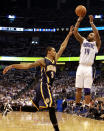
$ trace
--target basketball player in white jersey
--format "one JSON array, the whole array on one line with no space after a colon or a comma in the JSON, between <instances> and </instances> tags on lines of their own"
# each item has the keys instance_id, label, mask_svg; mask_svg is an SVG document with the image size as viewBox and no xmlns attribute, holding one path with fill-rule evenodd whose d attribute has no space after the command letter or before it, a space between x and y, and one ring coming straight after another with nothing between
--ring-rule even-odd
<instances>
[{"instance_id":1,"label":"basketball player in white jersey","mask_svg":"<svg viewBox=\"0 0 104 131\"><path fill-rule=\"evenodd\" d=\"M14 111L13 110L8 100L4 105L3 111L2 114L4 116L6 116L8 112Z\"/></svg>"},{"instance_id":2,"label":"basketball player in white jersey","mask_svg":"<svg viewBox=\"0 0 104 131\"><path fill-rule=\"evenodd\" d=\"M81 21L82 21L83 17L79 17L75 25L74 31L73 33L77 41L79 41L81 47L80 52L80 58L79 65L77 69L76 76L76 85L75 83L76 89L76 104L78 105L80 102L82 94L82 90L84 87L85 103L87 105L89 105L91 98L91 97L90 93L93 81L93 75L92 66L94 62L95 54L98 53L99 50L101 45L101 42L98 30L97 31L95 24L94 26L93 17L91 14L89 17L89 21L92 28L93 32L88 35L87 39L86 39L79 34L78 31L79 26Z\"/></svg>"}]
</instances>

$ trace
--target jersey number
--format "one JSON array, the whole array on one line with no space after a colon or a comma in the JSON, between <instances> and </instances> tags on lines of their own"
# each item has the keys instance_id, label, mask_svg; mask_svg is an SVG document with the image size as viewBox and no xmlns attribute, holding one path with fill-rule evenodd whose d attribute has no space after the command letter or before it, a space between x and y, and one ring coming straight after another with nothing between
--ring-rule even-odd
<instances>
[{"instance_id":1,"label":"jersey number","mask_svg":"<svg viewBox=\"0 0 104 131\"><path fill-rule=\"evenodd\" d=\"M90 51L90 49L86 48L85 49L85 54L89 55Z\"/></svg>"}]
</instances>

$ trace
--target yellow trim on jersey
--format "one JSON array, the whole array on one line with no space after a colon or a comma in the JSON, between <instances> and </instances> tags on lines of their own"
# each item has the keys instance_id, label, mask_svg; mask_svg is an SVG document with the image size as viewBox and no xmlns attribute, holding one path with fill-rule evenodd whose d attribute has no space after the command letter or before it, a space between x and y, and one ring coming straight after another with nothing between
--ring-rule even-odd
<instances>
[{"instance_id":1,"label":"yellow trim on jersey","mask_svg":"<svg viewBox=\"0 0 104 131\"><path fill-rule=\"evenodd\" d=\"M42 73L43 75L42 69L43 71L43 67L41 67L41 78L42 78ZM42 81L42 79L40 81L40 85Z\"/></svg>"},{"instance_id":2,"label":"yellow trim on jersey","mask_svg":"<svg viewBox=\"0 0 104 131\"><path fill-rule=\"evenodd\" d=\"M51 108L52 105L52 101L53 103L51 94L50 91L49 87L50 89L49 85L47 84L49 95L51 101L50 106ZM45 69L44 67L44 71L46 75L47 80L48 84L50 81L49 78L46 73Z\"/></svg>"},{"instance_id":3,"label":"yellow trim on jersey","mask_svg":"<svg viewBox=\"0 0 104 131\"><path fill-rule=\"evenodd\" d=\"M50 108L52 105L52 98L51 93L49 88L50 88L48 84L47 85L49 94L51 102L50 104ZM50 83L49 78L46 73L47 78L49 84L49 81Z\"/></svg>"},{"instance_id":4,"label":"yellow trim on jersey","mask_svg":"<svg viewBox=\"0 0 104 131\"><path fill-rule=\"evenodd\" d=\"M33 101L32 99L31 101L32 103L39 112L39 109Z\"/></svg>"},{"instance_id":5,"label":"yellow trim on jersey","mask_svg":"<svg viewBox=\"0 0 104 131\"><path fill-rule=\"evenodd\" d=\"M51 108L52 105L52 101L53 103L51 94L50 92L50 89L48 88L50 88L48 84L47 84L49 95L51 101L50 106ZM49 77L47 76L46 71L45 72L47 79L48 83L50 83Z\"/></svg>"},{"instance_id":6,"label":"yellow trim on jersey","mask_svg":"<svg viewBox=\"0 0 104 131\"><path fill-rule=\"evenodd\" d=\"M40 87L41 93L44 103L46 106L47 108L48 106L48 105L45 100L42 88L42 80L40 83ZM42 67L41 70L41 77L43 73L42 70L43 68L45 72L45 67Z\"/></svg>"},{"instance_id":7,"label":"yellow trim on jersey","mask_svg":"<svg viewBox=\"0 0 104 131\"><path fill-rule=\"evenodd\" d=\"M47 108L46 106L39 106L40 109Z\"/></svg>"},{"instance_id":8,"label":"yellow trim on jersey","mask_svg":"<svg viewBox=\"0 0 104 131\"><path fill-rule=\"evenodd\" d=\"M45 105L46 105L47 108L48 106L48 104L47 104L45 99L44 96L42 88L42 82L41 80L40 86L41 90L41 94ZM49 87L49 86L47 83L48 88L47 86L48 90L48 91L51 103L50 101L50 108L52 105L52 101L53 103L51 93ZM41 67L41 76L42 74L42 70L43 68L46 75L47 81L49 84L49 81L50 83L49 78L46 73L45 68L44 66L42 69Z\"/></svg>"},{"instance_id":9,"label":"yellow trim on jersey","mask_svg":"<svg viewBox=\"0 0 104 131\"><path fill-rule=\"evenodd\" d=\"M50 88L48 84L48 90L51 102L50 104L50 108L52 105L52 98L51 93L49 88Z\"/></svg>"},{"instance_id":10,"label":"yellow trim on jersey","mask_svg":"<svg viewBox=\"0 0 104 131\"><path fill-rule=\"evenodd\" d=\"M54 59L53 61L47 57L44 57L47 59L51 61L53 65L55 63Z\"/></svg>"},{"instance_id":11,"label":"yellow trim on jersey","mask_svg":"<svg viewBox=\"0 0 104 131\"><path fill-rule=\"evenodd\" d=\"M40 83L41 93L44 103L46 106L47 108L48 106L48 105L45 100L42 88L42 80Z\"/></svg>"}]
</instances>

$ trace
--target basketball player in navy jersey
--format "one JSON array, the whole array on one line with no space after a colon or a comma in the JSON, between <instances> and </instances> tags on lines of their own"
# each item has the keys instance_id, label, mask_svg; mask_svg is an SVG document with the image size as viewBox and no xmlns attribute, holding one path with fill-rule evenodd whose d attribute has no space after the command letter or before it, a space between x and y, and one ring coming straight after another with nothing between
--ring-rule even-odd
<instances>
[{"instance_id":1,"label":"basketball player in navy jersey","mask_svg":"<svg viewBox=\"0 0 104 131\"><path fill-rule=\"evenodd\" d=\"M91 98L91 89L93 81L92 72L93 74L92 67L92 66L94 62L95 54L98 53L99 50L101 45L101 42L99 33L94 24L93 20L93 16L91 14L89 17L89 21L92 28L93 32L89 33L88 37L87 38L87 39L83 37L78 33L78 29L81 21L82 21L83 17L79 17L75 25L74 31L73 33L76 39L80 44L81 47L80 52L80 58L79 65L77 69L76 76L76 104L80 105L79 104L81 99L82 94L82 90L84 87L85 100L85 104L88 105L89 105Z\"/></svg>"},{"instance_id":2,"label":"basketball player in navy jersey","mask_svg":"<svg viewBox=\"0 0 104 131\"><path fill-rule=\"evenodd\" d=\"M62 54L66 47L69 39L72 34L73 29L73 25L72 27L71 25L70 30L67 36L61 45L59 50L56 54L55 48L51 47L48 47L46 51L46 57L42 59L36 61L36 62L29 64L25 63L27 64L15 64L8 66L3 70L3 74L4 74L9 70L13 68L20 69L26 69L33 68L39 66L41 67L41 79L39 84L37 88L36 89L36 96L32 101L32 102L38 112L40 110L38 109L45 108L49 109L49 113L50 119L52 123L55 130L55 131L59 131L59 129L56 116L55 112L54 103L54 102L51 89L53 81L54 81L54 79L56 71L56 63L59 58Z\"/></svg>"}]
</instances>

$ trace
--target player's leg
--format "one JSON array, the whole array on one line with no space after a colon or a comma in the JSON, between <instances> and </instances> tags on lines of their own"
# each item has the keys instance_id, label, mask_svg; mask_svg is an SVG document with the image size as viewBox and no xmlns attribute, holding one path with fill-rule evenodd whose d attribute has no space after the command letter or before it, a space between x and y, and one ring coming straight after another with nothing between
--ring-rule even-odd
<instances>
[{"instance_id":1,"label":"player's leg","mask_svg":"<svg viewBox=\"0 0 104 131\"><path fill-rule=\"evenodd\" d=\"M84 83L84 90L85 100L85 104L89 105L88 104L90 103L91 99L91 89L93 81L93 78L92 67L87 67L86 71L85 69Z\"/></svg>"},{"instance_id":2,"label":"player's leg","mask_svg":"<svg viewBox=\"0 0 104 131\"><path fill-rule=\"evenodd\" d=\"M76 73L76 84L75 82L76 89L75 98L76 104L79 104L81 100L82 95L83 81L82 67L80 66L79 66Z\"/></svg>"},{"instance_id":3,"label":"player's leg","mask_svg":"<svg viewBox=\"0 0 104 131\"><path fill-rule=\"evenodd\" d=\"M6 111L7 113L7 109L6 104L3 104L2 109L2 116L7 116L4 114L7 114Z\"/></svg>"},{"instance_id":4,"label":"player's leg","mask_svg":"<svg viewBox=\"0 0 104 131\"><path fill-rule=\"evenodd\" d=\"M89 88L84 88L85 101L85 104L88 105L90 103L91 99L91 89Z\"/></svg>"},{"instance_id":5,"label":"player's leg","mask_svg":"<svg viewBox=\"0 0 104 131\"><path fill-rule=\"evenodd\" d=\"M40 84L38 84L36 90L35 89L36 93L36 94L34 98L32 99L31 100L32 103L34 107L34 111L37 112L35 111L39 111L39 103L41 94L40 93Z\"/></svg>"},{"instance_id":6,"label":"player's leg","mask_svg":"<svg viewBox=\"0 0 104 131\"><path fill-rule=\"evenodd\" d=\"M54 103L54 101L52 95L51 87L50 86L46 84L47 85L42 86L41 88L41 92L42 98L44 102L44 106L45 104L49 111L49 116L53 126L55 130L55 131L59 131L58 124L55 112Z\"/></svg>"},{"instance_id":7,"label":"player's leg","mask_svg":"<svg viewBox=\"0 0 104 131\"><path fill-rule=\"evenodd\" d=\"M5 116L7 115L8 110L6 109L4 110L2 115Z\"/></svg>"},{"instance_id":8,"label":"player's leg","mask_svg":"<svg viewBox=\"0 0 104 131\"><path fill-rule=\"evenodd\" d=\"M34 107L34 111L37 112L35 111L39 111L38 100L37 95L36 98L35 96L33 100L31 100L31 101Z\"/></svg>"},{"instance_id":9,"label":"player's leg","mask_svg":"<svg viewBox=\"0 0 104 131\"><path fill-rule=\"evenodd\" d=\"M12 107L10 107L10 111L13 111Z\"/></svg>"},{"instance_id":10,"label":"player's leg","mask_svg":"<svg viewBox=\"0 0 104 131\"><path fill-rule=\"evenodd\" d=\"M76 100L75 98L76 104L79 104L81 100L82 94L82 88L78 88L77 87L75 96Z\"/></svg>"},{"instance_id":11,"label":"player's leg","mask_svg":"<svg viewBox=\"0 0 104 131\"><path fill-rule=\"evenodd\" d=\"M54 107L49 107L49 113L50 119L55 130L55 131L59 131L58 123L57 120L56 116L55 109Z\"/></svg>"}]
</instances>

